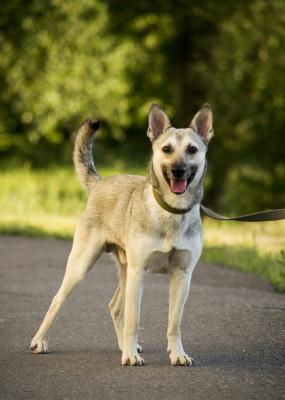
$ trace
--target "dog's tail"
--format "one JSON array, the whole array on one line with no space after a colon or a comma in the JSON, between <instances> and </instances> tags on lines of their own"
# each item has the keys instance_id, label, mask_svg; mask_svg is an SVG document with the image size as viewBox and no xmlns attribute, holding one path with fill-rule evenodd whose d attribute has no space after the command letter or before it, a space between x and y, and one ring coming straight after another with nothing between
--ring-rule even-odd
<instances>
[{"instance_id":1,"label":"dog's tail","mask_svg":"<svg viewBox=\"0 0 285 400\"><path fill-rule=\"evenodd\" d=\"M95 133L99 128L99 120L91 120L89 119L84 122L80 128L76 136L73 157L76 172L79 180L84 189L90 192L96 182L100 179L100 175L96 171L93 160L92 149L93 140Z\"/></svg>"}]
</instances>

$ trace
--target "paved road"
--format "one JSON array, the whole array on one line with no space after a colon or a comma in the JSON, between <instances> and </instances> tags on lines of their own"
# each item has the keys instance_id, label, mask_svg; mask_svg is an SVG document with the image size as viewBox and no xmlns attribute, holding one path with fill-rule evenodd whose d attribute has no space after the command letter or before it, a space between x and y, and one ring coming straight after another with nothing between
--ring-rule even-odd
<instances>
[{"instance_id":1,"label":"paved road","mask_svg":"<svg viewBox=\"0 0 285 400\"><path fill-rule=\"evenodd\" d=\"M115 267L108 257L103 256L67 302L50 335L48 355L32 355L29 351L30 340L38 327L54 293L60 284L71 245L69 241L0 237L0 292L1 304L0 327L0 399L122 399L126 400L139 399L278 399L285 398L285 351L284 346L285 332L285 296L276 294L268 284L253 276L211 265L201 264L195 271L189 300L185 308L183 327L184 346L197 363L194 367L170 367L166 351L166 338L168 277L159 275L147 275L143 305L140 335L146 363L145 367L122 367L113 329L107 306L117 283Z\"/></svg>"}]
</instances>

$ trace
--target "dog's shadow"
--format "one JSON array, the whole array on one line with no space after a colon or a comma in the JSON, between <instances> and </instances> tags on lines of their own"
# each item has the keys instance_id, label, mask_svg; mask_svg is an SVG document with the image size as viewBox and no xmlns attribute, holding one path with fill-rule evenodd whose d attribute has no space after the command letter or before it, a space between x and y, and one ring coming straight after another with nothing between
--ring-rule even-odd
<instances>
[{"instance_id":1,"label":"dog's shadow","mask_svg":"<svg viewBox=\"0 0 285 400\"><path fill-rule=\"evenodd\" d=\"M274 367L278 368L284 366L284 356L278 352L272 352L264 342L246 349L232 346L214 344L203 348L199 346L192 345L188 355L194 358L194 368L248 368L270 368ZM62 358L63 356L81 358L80 355L85 358L89 355L95 361L96 359L99 363L103 361L108 362L120 361L121 353L115 346L106 347L96 346L88 347L80 346L77 348L69 348L59 349L55 348L47 354L55 358ZM165 349L160 346L149 346L145 345L144 350L142 355L145 359L147 365L169 365L168 360L168 355Z\"/></svg>"}]
</instances>

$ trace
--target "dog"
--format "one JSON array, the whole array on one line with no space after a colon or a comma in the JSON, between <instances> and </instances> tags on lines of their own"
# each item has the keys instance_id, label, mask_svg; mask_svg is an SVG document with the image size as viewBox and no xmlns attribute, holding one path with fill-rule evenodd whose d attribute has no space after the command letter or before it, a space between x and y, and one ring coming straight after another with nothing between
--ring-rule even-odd
<instances>
[{"instance_id":1,"label":"dog","mask_svg":"<svg viewBox=\"0 0 285 400\"><path fill-rule=\"evenodd\" d=\"M149 176L119 175L101 179L94 166L92 154L93 136L100 126L98 121L88 120L81 126L75 140L74 157L75 168L80 181L89 194L86 208L82 215L75 231L72 249L68 259L66 270L60 289L53 299L42 323L31 343L30 349L35 354L47 352L47 334L66 299L91 268L102 252L110 252L114 254L119 267L119 284L109 305L110 311L117 336L119 348L122 352L121 365L140 366L144 364L138 339L141 301L143 290L143 279L146 271L170 274L169 304L169 316L167 334L170 365L189 366L193 365L193 359L186 354L182 344L180 327L184 306L188 295L192 273L201 255L203 239L203 233L200 215L200 204L203 194L203 181L206 170L206 155L208 144L213 135L213 118L210 106L206 104L197 112L188 128L184 129L177 129L172 126L166 113L158 105L153 104L149 113L147 135L151 141L153 152L149 167Z\"/></svg>"}]
</instances>

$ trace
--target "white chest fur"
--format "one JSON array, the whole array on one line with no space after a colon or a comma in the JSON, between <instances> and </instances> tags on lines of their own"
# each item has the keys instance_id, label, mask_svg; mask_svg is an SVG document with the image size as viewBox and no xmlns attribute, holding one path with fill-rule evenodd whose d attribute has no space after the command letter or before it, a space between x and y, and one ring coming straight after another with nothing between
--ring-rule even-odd
<instances>
[{"instance_id":1,"label":"white chest fur","mask_svg":"<svg viewBox=\"0 0 285 400\"><path fill-rule=\"evenodd\" d=\"M127 248L133 249L128 254L129 263L136 266L141 266L144 270L152 272L165 273L170 272L174 269L179 268L181 269L194 268L201 254L203 237L202 227L199 210L199 205L193 208L187 215L183 216L170 214L166 211L162 210L155 200L149 200L150 210L149 216L150 220L148 229L143 232L132 232Z\"/></svg>"},{"instance_id":2,"label":"white chest fur","mask_svg":"<svg viewBox=\"0 0 285 400\"><path fill-rule=\"evenodd\" d=\"M145 270L157 273L165 273L170 272L174 269L178 268L182 269L186 269L197 263L201 253L202 247L202 230L198 229L194 230L189 234L186 233L183 228L172 237L167 236L160 238L155 238L150 245L150 242L145 248L148 254L144 263Z\"/></svg>"}]
</instances>

